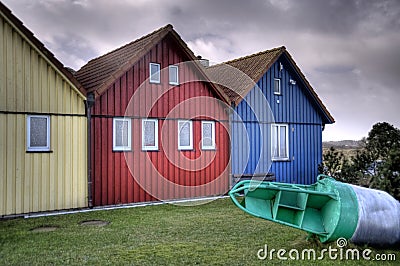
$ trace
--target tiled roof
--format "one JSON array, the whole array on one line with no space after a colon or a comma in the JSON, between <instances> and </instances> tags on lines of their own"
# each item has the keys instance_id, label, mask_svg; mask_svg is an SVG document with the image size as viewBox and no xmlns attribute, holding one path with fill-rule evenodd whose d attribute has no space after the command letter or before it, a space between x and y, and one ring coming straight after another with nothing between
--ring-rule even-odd
<instances>
[{"instance_id":1,"label":"tiled roof","mask_svg":"<svg viewBox=\"0 0 400 266\"><path fill-rule=\"evenodd\" d=\"M43 43L39 41L29 29L13 14L11 10L6 7L1 1L0 4L0 10L3 15L25 36L34 47L53 64L58 71L68 79L83 96L85 96L86 92L78 81L68 69L55 57L53 53L46 48Z\"/></svg>"},{"instance_id":2,"label":"tiled roof","mask_svg":"<svg viewBox=\"0 0 400 266\"><path fill-rule=\"evenodd\" d=\"M147 53L159 42L166 36L169 34L176 40L180 47L191 61L197 61L196 57L179 35L174 29L172 25L168 24L168 25L119 48L90 61L79 70L77 71L76 76L77 78L88 92L95 91L97 96L102 94L115 80L118 77L126 71L143 56ZM211 83L211 85L216 92L225 102L229 103L229 98L225 94L221 88ZM207 79L207 76L204 72L204 68L198 63L193 64L197 66L199 73Z\"/></svg>"},{"instance_id":3,"label":"tiled roof","mask_svg":"<svg viewBox=\"0 0 400 266\"><path fill-rule=\"evenodd\" d=\"M284 54L304 83L306 88L323 112L327 122L330 123L334 123L334 119L320 99L295 62L284 46L243 57L208 67L206 71L212 81L214 81L222 87L226 95L228 95L231 101L238 105L247 94L268 70L277 60L280 56Z\"/></svg>"},{"instance_id":4,"label":"tiled roof","mask_svg":"<svg viewBox=\"0 0 400 266\"><path fill-rule=\"evenodd\" d=\"M91 91L99 89L103 84L127 63L127 61L136 61L152 47L156 43L173 30L171 25L167 25L145 36L108 53L90 61L79 70L77 71L76 76L78 80L79 80L87 91Z\"/></svg>"},{"instance_id":5,"label":"tiled roof","mask_svg":"<svg viewBox=\"0 0 400 266\"><path fill-rule=\"evenodd\" d=\"M254 86L255 84L276 60L285 50L285 47L281 47L269 50L243 57L208 67L206 72L212 80L223 86L224 91L235 104L238 104ZM241 70L236 72L235 69ZM231 74L233 70L235 73Z\"/></svg>"}]
</instances>

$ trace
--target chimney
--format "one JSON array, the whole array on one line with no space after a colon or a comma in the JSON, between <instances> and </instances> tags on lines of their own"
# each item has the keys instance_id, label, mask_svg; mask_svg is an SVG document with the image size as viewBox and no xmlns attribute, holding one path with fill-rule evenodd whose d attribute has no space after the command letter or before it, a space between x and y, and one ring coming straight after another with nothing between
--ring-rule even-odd
<instances>
[{"instance_id":1,"label":"chimney","mask_svg":"<svg viewBox=\"0 0 400 266\"><path fill-rule=\"evenodd\" d=\"M197 59L200 63L202 65L205 67L209 67L209 60L207 59L203 59L202 56L198 55L200 56L197 56Z\"/></svg>"}]
</instances>

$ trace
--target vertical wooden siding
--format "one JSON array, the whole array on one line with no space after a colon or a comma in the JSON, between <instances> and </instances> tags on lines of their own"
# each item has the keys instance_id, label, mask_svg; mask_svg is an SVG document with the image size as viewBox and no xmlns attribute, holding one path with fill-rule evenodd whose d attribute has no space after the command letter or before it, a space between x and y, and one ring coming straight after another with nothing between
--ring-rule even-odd
<instances>
[{"instance_id":1,"label":"vertical wooden siding","mask_svg":"<svg viewBox=\"0 0 400 266\"><path fill-rule=\"evenodd\" d=\"M83 207L87 206L86 124L84 99L34 47L1 16L0 29L0 216L52 210ZM33 113L50 115L51 127L50 145L51 153L26 153L26 116Z\"/></svg>"},{"instance_id":2,"label":"vertical wooden siding","mask_svg":"<svg viewBox=\"0 0 400 266\"><path fill-rule=\"evenodd\" d=\"M228 118L225 106L219 103L210 101L206 104L199 102L184 106L171 115L171 110L184 101L199 96L216 97L211 91L209 85L203 82L192 82L176 86L163 95L151 109L150 115L145 113L145 105L151 104L150 99L159 93L160 86L168 86L168 76L162 75L161 85L148 84L140 98L135 99L133 104L132 131L132 152L129 152L134 170L135 177L133 177L126 164L124 153L112 151L112 117L124 116L125 110L134 92L148 77L148 67L150 62L161 63L161 69L184 61L186 57L178 51L173 40L166 38L155 46L150 52L137 62L123 75L117 79L103 95L97 98L93 111L93 136L92 141L93 175L94 181L93 188L95 205L104 205L158 200L147 193L139 185L135 179L148 185L164 199L186 198L210 195L219 195L227 191L229 187L228 173L229 153ZM200 114L209 114L216 122L216 143L217 149L213 151L200 151L201 119L211 119L207 115L194 117L193 125L194 151L178 151L177 138L177 119L190 119L193 112ZM148 116L159 120L159 151L141 151L141 119ZM183 191L173 188L166 188L151 175L151 170L145 162L149 157L154 166L165 178L174 183L191 187L209 182L221 175L221 181L216 183L207 192L202 188L195 190L188 189ZM210 165L203 169L196 171L181 169L173 164L166 156L167 151L172 156L171 160L177 163L182 163L180 155L192 159L199 158L200 154L204 154L203 160L211 161ZM196 75L193 70L179 68L180 81L186 79L195 79ZM196 163L192 161L186 165L188 169L196 168Z\"/></svg>"},{"instance_id":3,"label":"vertical wooden siding","mask_svg":"<svg viewBox=\"0 0 400 266\"><path fill-rule=\"evenodd\" d=\"M280 182L308 184L315 182L318 164L322 161L322 120L317 108L305 91L299 79L295 78L286 61L281 58L284 66L283 70L279 70L279 61L277 61L257 83L268 101L275 121L268 120L266 113L257 119L248 105L252 105L254 109L259 107L259 101L255 95L254 88L235 109L238 115L232 117L232 136L233 140L232 159L232 174L248 173L246 174L272 172L276 175L276 180ZM289 161L273 161L270 169L268 169L268 161L270 161L271 143L270 127L272 122L288 124L289 156ZM282 95L273 94L274 78L281 78ZM289 84L289 79L297 79L296 85ZM248 136L249 142L240 140ZM243 157L244 153L249 155L249 160ZM243 119L243 126L237 121ZM261 138L261 132L266 133ZM264 113L269 109L265 108Z\"/></svg>"}]
</instances>

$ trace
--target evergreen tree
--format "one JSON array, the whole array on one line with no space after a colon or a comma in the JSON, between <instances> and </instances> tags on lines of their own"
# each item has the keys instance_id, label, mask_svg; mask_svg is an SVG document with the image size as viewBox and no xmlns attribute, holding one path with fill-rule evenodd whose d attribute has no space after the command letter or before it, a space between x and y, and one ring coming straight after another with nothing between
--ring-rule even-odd
<instances>
[{"instance_id":1,"label":"evergreen tree","mask_svg":"<svg viewBox=\"0 0 400 266\"><path fill-rule=\"evenodd\" d=\"M342 153L337 151L332 147L323 156L323 162L319 167L320 172L331 176L340 181L368 187L384 190L400 200L400 130L385 122L377 123L373 126L366 139L363 139L364 147L348 160Z\"/></svg>"},{"instance_id":2,"label":"evergreen tree","mask_svg":"<svg viewBox=\"0 0 400 266\"><path fill-rule=\"evenodd\" d=\"M400 130L386 122L381 123L376 123L372 128L367 137L366 142L366 148L370 154L371 157L375 160L383 160L387 158L389 153L392 149L400 149Z\"/></svg>"}]
</instances>

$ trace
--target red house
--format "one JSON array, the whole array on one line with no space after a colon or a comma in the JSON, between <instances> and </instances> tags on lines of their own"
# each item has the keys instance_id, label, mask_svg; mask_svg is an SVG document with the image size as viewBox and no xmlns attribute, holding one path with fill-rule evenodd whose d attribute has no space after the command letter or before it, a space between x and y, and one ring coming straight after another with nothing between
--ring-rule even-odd
<instances>
[{"instance_id":1,"label":"red house","mask_svg":"<svg viewBox=\"0 0 400 266\"><path fill-rule=\"evenodd\" d=\"M229 100L220 88L209 82L195 56L176 32L170 24L152 33L104 55L90 61L77 72L76 77L88 92L88 104L92 101L89 135L91 192L89 190L89 202L96 206L150 201L199 197L224 194L229 188L229 116L228 112Z\"/></svg>"}]
</instances>

